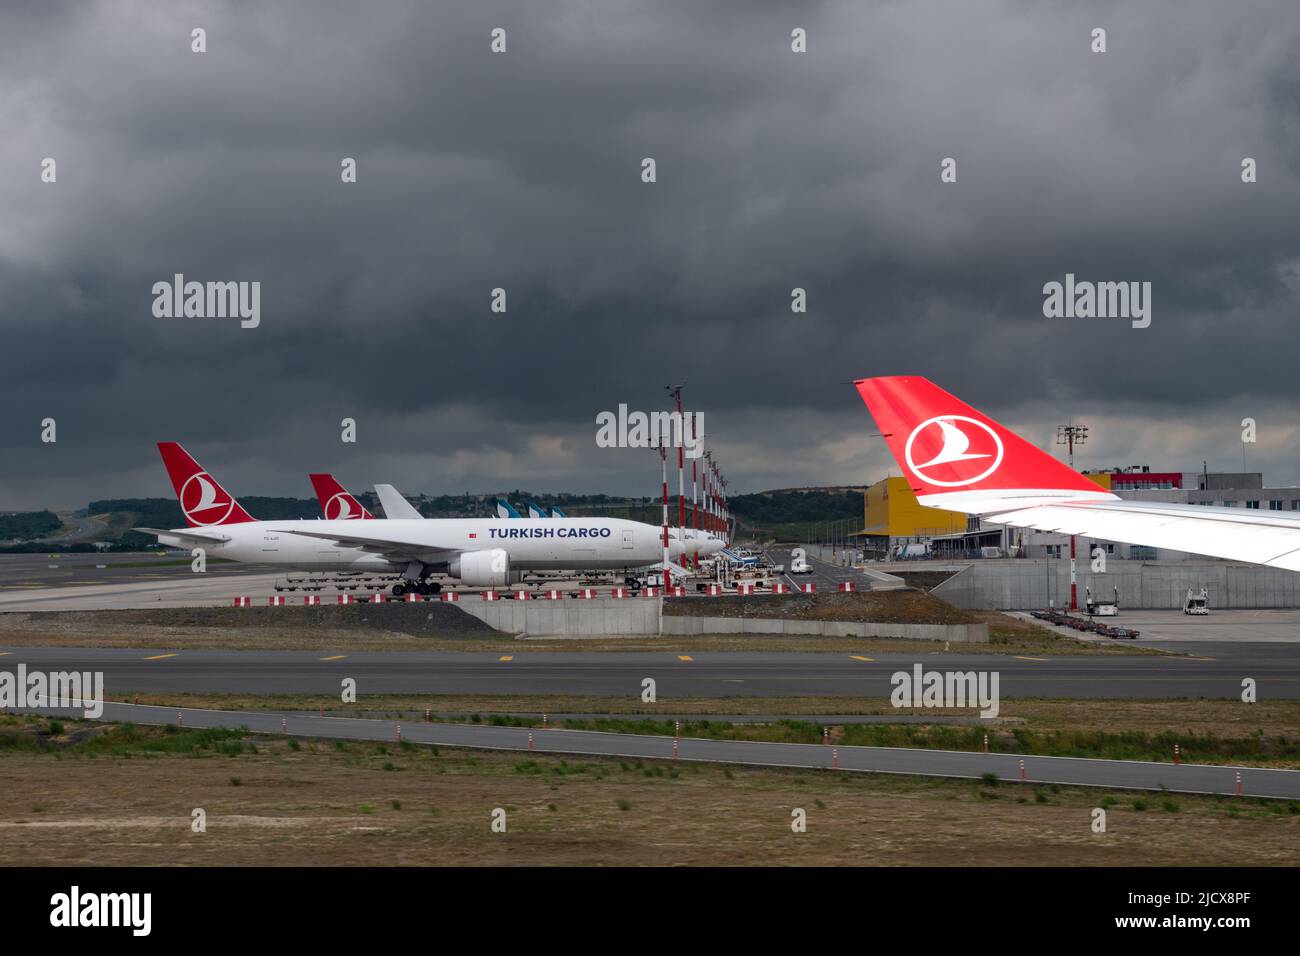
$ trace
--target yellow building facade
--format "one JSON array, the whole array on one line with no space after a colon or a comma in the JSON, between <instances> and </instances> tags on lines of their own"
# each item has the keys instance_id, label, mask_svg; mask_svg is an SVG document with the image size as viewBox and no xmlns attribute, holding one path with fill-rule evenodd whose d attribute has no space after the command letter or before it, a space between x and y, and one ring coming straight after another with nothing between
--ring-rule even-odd
<instances>
[{"instance_id":1,"label":"yellow building facade","mask_svg":"<svg viewBox=\"0 0 1300 956\"><path fill-rule=\"evenodd\" d=\"M860 535L899 538L940 535L966 531L968 517L963 513L921 506L905 478L896 476L883 479L870 486L864 494L864 526Z\"/></svg>"},{"instance_id":2,"label":"yellow building facade","mask_svg":"<svg viewBox=\"0 0 1300 956\"><path fill-rule=\"evenodd\" d=\"M870 486L864 493L864 528L856 534L864 536L892 538L930 537L965 532L968 526L966 513L944 510L920 505L907 480L899 476L884 478ZM1108 491L1111 483L1111 474L1107 472L1083 473Z\"/></svg>"}]
</instances>

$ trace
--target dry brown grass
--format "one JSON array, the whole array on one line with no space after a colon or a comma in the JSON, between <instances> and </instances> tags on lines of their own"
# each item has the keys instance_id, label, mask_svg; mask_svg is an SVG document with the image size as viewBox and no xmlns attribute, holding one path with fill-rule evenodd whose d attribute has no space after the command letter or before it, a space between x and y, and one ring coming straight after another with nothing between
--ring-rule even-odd
<instances>
[{"instance_id":1,"label":"dry brown grass","mask_svg":"<svg viewBox=\"0 0 1300 956\"><path fill-rule=\"evenodd\" d=\"M1252 800L1174 796L1179 812L1166 812L1154 798L1115 792L1106 834L1091 833L1091 811L1107 797L1102 791L1003 786L914 778L686 765L580 760L414 748L381 753L372 745L303 742L297 752L281 739L257 739L258 753L231 757L99 757L18 753L0 755L0 865L1084 865L1088 866L1295 865L1300 862L1300 817ZM495 806L507 809L508 833L492 834L488 817ZM796 835L789 830L792 807L807 809L808 832ZM207 811L207 833L190 832L191 809ZM1149 810L1132 809L1136 799L1146 799Z\"/></svg>"}]
</instances>

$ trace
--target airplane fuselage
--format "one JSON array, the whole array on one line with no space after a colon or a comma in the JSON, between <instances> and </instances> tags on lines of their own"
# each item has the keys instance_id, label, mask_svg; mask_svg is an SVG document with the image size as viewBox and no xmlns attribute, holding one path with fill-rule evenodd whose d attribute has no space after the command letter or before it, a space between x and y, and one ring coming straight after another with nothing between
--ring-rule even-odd
<instances>
[{"instance_id":1,"label":"airplane fuselage","mask_svg":"<svg viewBox=\"0 0 1300 956\"><path fill-rule=\"evenodd\" d=\"M409 553L435 571L461 553L499 549L508 553L510 570L603 570L636 568L660 562L663 554L662 529L626 519L577 517L530 521L479 518L463 519L415 519L256 521L203 528L228 540L197 543L211 557L220 557L244 563L273 564L304 570L375 571L403 572L410 561L393 559L367 550L292 532L296 525L315 534L336 533L344 537L368 533L409 542ZM160 544L187 549L197 544L181 535L159 534ZM683 548L673 535L670 539L671 557L678 558Z\"/></svg>"}]
</instances>

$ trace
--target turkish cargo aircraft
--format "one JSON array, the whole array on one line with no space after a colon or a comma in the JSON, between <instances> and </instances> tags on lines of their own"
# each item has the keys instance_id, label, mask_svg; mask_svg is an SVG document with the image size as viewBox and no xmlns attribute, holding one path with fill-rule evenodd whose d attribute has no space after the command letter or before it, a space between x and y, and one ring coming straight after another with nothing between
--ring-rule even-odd
<instances>
[{"instance_id":1,"label":"turkish cargo aircraft","mask_svg":"<svg viewBox=\"0 0 1300 956\"><path fill-rule=\"evenodd\" d=\"M330 474L310 474L309 476L317 495L324 518L332 520L374 519L373 515Z\"/></svg>"},{"instance_id":2,"label":"turkish cargo aircraft","mask_svg":"<svg viewBox=\"0 0 1300 956\"><path fill-rule=\"evenodd\" d=\"M921 505L975 514L997 524L1168 549L1300 571L1300 514L1157 502L1123 500L920 376L867 378L854 383Z\"/></svg>"},{"instance_id":3,"label":"turkish cargo aircraft","mask_svg":"<svg viewBox=\"0 0 1300 956\"><path fill-rule=\"evenodd\" d=\"M335 520L358 519L375 519L373 515L330 474L310 474L310 478L314 487L325 518ZM420 519L424 517L391 485L384 484L374 486L386 519L405 518Z\"/></svg>"},{"instance_id":4,"label":"turkish cargo aircraft","mask_svg":"<svg viewBox=\"0 0 1300 956\"><path fill-rule=\"evenodd\" d=\"M395 596L406 592L437 593L439 584L426 582L429 574L444 573L474 587L503 587L519 581L525 570L635 570L663 562L662 530L651 525L615 518L562 518L541 522L504 521L490 518L257 521L176 442L161 442L158 447L189 527L180 530L136 529L156 535L161 545L205 549L209 555L247 563L284 565L300 570L376 571L402 574L403 581L394 587ZM670 540L670 558L676 560L682 554L679 543Z\"/></svg>"}]
</instances>

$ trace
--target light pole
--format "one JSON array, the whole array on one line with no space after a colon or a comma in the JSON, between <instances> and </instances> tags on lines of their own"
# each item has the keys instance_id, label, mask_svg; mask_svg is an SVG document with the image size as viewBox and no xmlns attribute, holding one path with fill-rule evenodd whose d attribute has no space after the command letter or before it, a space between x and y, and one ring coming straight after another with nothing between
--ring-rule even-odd
<instances>
[{"instance_id":1,"label":"light pole","mask_svg":"<svg viewBox=\"0 0 1300 956\"><path fill-rule=\"evenodd\" d=\"M1086 441L1089 426L1076 424L1070 424L1057 426L1057 444L1067 445L1069 464L1072 470L1074 469L1073 453L1075 444L1083 445ZM1075 534L1070 534L1070 611L1077 610L1076 539Z\"/></svg>"}]
</instances>

